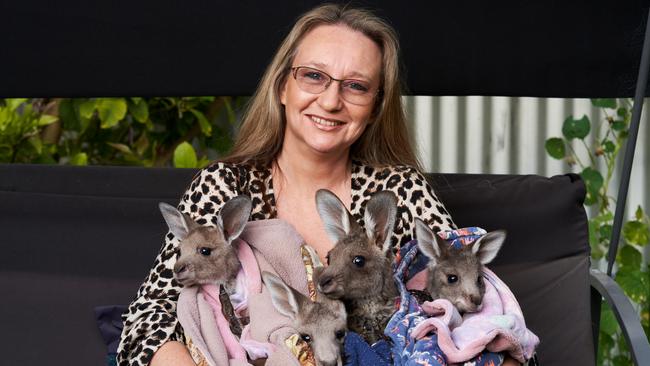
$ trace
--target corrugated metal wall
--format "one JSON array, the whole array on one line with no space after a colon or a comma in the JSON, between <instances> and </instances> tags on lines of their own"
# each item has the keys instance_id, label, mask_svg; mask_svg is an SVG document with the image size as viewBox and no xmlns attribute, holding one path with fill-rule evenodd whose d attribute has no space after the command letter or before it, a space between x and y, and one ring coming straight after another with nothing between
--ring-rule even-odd
<instances>
[{"instance_id":1,"label":"corrugated metal wall","mask_svg":"<svg viewBox=\"0 0 650 366\"><path fill-rule=\"evenodd\" d=\"M595 121L604 121L605 115L601 109L592 106L589 99L570 99L514 97L440 97L417 96L405 98L408 113L414 137L424 166L427 171L450 173L493 173L536 174L546 176L581 171L578 166L569 167L565 162L551 158L546 153L544 147L545 140L550 137L561 137L562 125L567 116L572 115L578 118L584 114L588 116L593 126L601 126ZM650 136L648 103L646 99L637 145L627 207L629 218L640 203L646 211L650 211L650 193L648 187L650 180ZM579 158L584 162L588 161L582 144L574 143ZM611 184L611 194L615 197L620 173L616 173Z\"/></svg>"}]
</instances>

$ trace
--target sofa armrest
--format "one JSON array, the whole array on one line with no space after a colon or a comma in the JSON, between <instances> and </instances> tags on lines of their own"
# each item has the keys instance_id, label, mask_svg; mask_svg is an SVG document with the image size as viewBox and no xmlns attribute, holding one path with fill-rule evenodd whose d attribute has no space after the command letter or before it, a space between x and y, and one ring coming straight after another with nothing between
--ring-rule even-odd
<instances>
[{"instance_id":1,"label":"sofa armrest","mask_svg":"<svg viewBox=\"0 0 650 366\"><path fill-rule=\"evenodd\" d=\"M612 309L621 328L624 336L629 347L634 361L636 365L650 365L650 345L643 329L641 325L639 317L628 298L617 283L610 277L598 270L590 269L590 286L595 290L604 298ZM599 313L593 313L592 316L599 316Z\"/></svg>"}]
</instances>

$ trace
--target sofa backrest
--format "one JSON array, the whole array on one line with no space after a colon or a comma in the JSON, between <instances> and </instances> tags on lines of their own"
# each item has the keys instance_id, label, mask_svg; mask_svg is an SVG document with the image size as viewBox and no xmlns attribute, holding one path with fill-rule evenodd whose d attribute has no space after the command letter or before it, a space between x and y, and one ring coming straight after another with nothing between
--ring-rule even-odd
<instances>
[{"instance_id":1,"label":"sofa backrest","mask_svg":"<svg viewBox=\"0 0 650 366\"><path fill-rule=\"evenodd\" d=\"M129 304L157 255L167 229L156 204L161 201L176 204L196 171L187 169L161 169L122 167L81 167L30 165L0 165L0 292L4 294L0 319L3 329L0 341L11 350L3 355L5 364L37 364L46 359L50 365L99 365L105 362L106 348L95 324L93 308L102 305ZM585 192L582 182L574 175L547 178L538 176L497 175L431 174L430 180L458 226L480 226L488 230L501 228L508 230L508 238L500 254L490 266L512 289L523 309L528 327L540 337L539 358L544 365L593 365L588 275L589 257L586 216L582 204Z\"/></svg>"}]
</instances>

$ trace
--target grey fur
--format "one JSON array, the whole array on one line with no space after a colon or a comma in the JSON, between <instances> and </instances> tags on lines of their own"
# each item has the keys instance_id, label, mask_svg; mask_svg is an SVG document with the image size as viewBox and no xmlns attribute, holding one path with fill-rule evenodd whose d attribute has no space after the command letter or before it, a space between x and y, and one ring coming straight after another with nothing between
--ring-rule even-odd
<instances>
[{"instance_id":1,"label":"grey fur","mask_svg":"<svg viewBox=\"0 0 650 366\"><path fill-rule=\"evenodd\" d=\"M506 237L506 232L502 230L493 231L488 233L472 244L459 249L451 248L449 244L432 231L422 220L416 218L416 237L418 241L418 246L421 252L430 259L428 266L429 271L427 285L427 290L434 299L447 299L457 308L460 313L480 311L485 291L485 282L481 272L482 266L491 262L497 255ZM450 283L450 276L455 276L456 281Z\"/></svg>"},{"instance_id":2,"label":"grey fur","mask_svg":"<svg viewBox=\"0 0 650 366\"><path fill-rule=\"evenodd\" d=\"M262 272L264 282L271 294L272 302L276 309L281 313L292 319L292 326L305 340L308 335L308 342L314 354L315 361L318 366L341 366L344 337L347 330L345 307L342 302L330 299L317 293L316 301L312 302L309 298L286 284L277 276L268 272Z\"/></svg>"},{"instance_id":3,"label":"grey fur","mask_svg":"<svg viewBox=\"0 0 650 366\"><path fill-rule=\"evenodd\" d=\"M399 295L393 278L392 267L393 255L389 245L394 226L397 209L397 199L393 193L386 191L375 194L367 204L364 218L365 230L360 227L337 196L327 190L318 190L316 197L317 207L320 215L330 236L335 242L335 246L328 253L328 267L314 273L314 277L320 291L330 298L344 300L348 314L348 328L359 334L371 344L382 338L385 326L395 310L394 305L395 298ZM363 259L363 266L358 266L353 262Z\"/></svg>"},{"instance_id":4,"label":"grey fur","mask_svg":"<svg viewBox=\"0 0 650 366\"><path fill-rule=\"evenodd\" d=\"M164 203L159 204L162 214L172 233L180 239L179 247L179 255L174 266L175 279L184 286L207 284L223 285L227 292L231 293L234 288L234 281L241 265L237 257L235 248L230 244L241 233L250 215L252 205L250 199L245 196L238 196L225 203L220 212L217 219L218 224L217 228L198 225L188 216L182 213L172 206Z\"/></svg>"}]
</instances>

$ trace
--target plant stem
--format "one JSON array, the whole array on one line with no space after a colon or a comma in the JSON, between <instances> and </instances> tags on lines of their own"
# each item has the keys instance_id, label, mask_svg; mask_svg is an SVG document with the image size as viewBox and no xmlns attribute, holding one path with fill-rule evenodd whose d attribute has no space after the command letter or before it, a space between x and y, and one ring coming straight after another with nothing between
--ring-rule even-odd
<instances>
[{"instance_id":1,"label":"plant stem","mask_svg":"<svg viewBox=\"0 0 650 366\"><path fill-rule=\"evenodd\" d=\"M573 148L571 141L568 141L567 145L571 151L576 160L576 161L581 168L582 169L586 168L585 167L585 166L580 160L578 156Z\"/></svg>"},{"instance_id":2,"label":"plant stem","mask_svg":"<svg viewBox=\"0 0 650 366\"><path fill-rule=\"evenodd\" d=\"M595 168L597 168L597 165L595 160L591 152L584 139L581 139L582 142L584 147L587 152L592 165Z\"/></svg>"}]
</instances>

